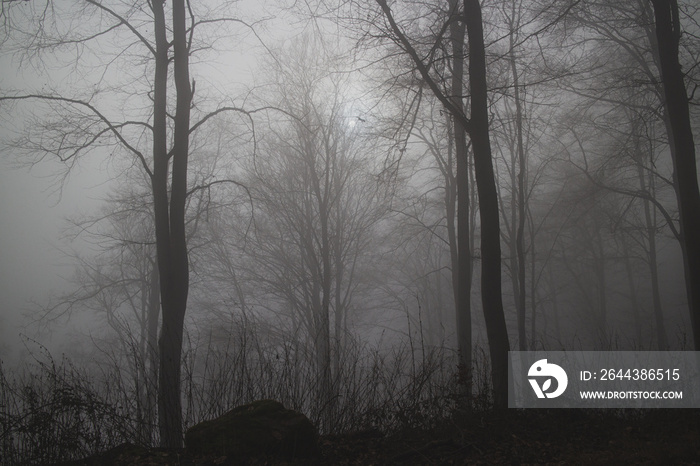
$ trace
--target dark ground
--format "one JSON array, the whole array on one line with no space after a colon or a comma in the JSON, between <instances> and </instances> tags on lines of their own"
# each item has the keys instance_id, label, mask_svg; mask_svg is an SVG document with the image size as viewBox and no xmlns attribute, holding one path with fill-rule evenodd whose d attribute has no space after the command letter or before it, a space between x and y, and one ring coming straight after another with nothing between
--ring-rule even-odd
<instances>
[{"instance_id":1,"label":"dark ground","mask_svg":"<svg viewBox=\"0 0 700 466\"><path fill-rule=\"evenodd\" d=\"M626 412L567 410L509 410L503 413L481 412L456 416L429 430L407 430L386 436L374 431L320 437L320 455L315 458L291 460L271 457L237 458L188 455L186 450L178 451L151 450L124 445L92 459L70 463L72 466L87 465L373 465L558 464L664 465L700 464L700 410L651 410L644 412Z\"/></svg>"}]
</instances>

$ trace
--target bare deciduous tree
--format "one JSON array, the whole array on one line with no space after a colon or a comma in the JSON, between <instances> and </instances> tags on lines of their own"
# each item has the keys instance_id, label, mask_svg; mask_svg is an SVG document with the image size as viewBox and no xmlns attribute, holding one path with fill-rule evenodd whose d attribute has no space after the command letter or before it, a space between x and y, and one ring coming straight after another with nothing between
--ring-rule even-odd
<instances>
[{"instance_id":1,"label":"bare deciduous tree","mask_svg":"<svg viewBox=\"0 0 700 466\"><path fill-rule=\"evenodd\" d=\"M394 17L393 13L386 0L377 0L396 42L412 60L423 81L441 102L453 118L460 120L461 126L470 135L474 158L475 176L479 198L479 209L481 225L481 295L491 357L495 407L507 407L507 355L510 346L504 317L501 288L501 255L499 209L493 168L489 130L488 102L486 76L486 61L481 6L478 0L464 0L461 11L455 11L449 16L450 20L464 22L468 38L469 114L455 105L450 95L436 81L431 73L431 62L422 58ZM468 190L466 179L458 177L458 190ZM436 45L443 39L438 35Z\"/></svg>"},{"instance_id":2,"label":"bare deciduous tree","mask_svg":"<svg viewBox=\"0 0 700 466\"><path fill-rule=\"evenodd\" d=\"M318 381L322 428L331 431L338 388L336 379L345 345L351 311L358 303L358 289L362 283L362 271L369 256L373 228L386 211L384 186L373 177L372 148L362 139L361 124L348 101L345 75L335 71L340 64L327 56L329 46L316 37L306 35L297 43L293 43L274 64L273 85L280 100L279 106L290 116L285 122L271 124L248 181L257 204L256 241L251 252L257 265L265 272L259 275L290 312L294 335L301 331L313 344Z\"/></svg>"},{"instance_id":3,"label":"bare deciduous tree","mask_svg":"<svg viewBox=\"0 0 700 466\"><path fill-rule=\"evenodd\" d=\"M15 146L35 157L57 156L69 169L83 154L105 150L128 153L150 178L153 203L156 249L162 312L162 324L159 343L160 359L158 405L161 446L180 447L182 443L182 414L180 396L181 351L189 285L189 270L185 216L188 187L188 165L191 135L209 119L224 112L247 112L233 105L220 105L208 113L194 109L195 81L191 80L189 60L191 54L204 48L196 39L196 31L233 23L247 25L233 14L215 18L199 17L198 11L212 11L205 5L194 5L184 0L174 0L171 4L158 0L144 4L129 2L112 6L95 0L85 0L84 4L61 8L51 4L48 11L37 9L19 34L22 39L33 33L35 40L16 46L29 58L43 58L46 51L63 52L77 50L72 72L82 86L55 92L42 91L6 93L0 100L6 103L28 101L43 103L48 111L42 118L33 113L37 127L28 126L26 134ZM109 80L112 68L124 63L121 58L136 60L125 64L126 68L143 71L118 75L130 81L119 86ZM82 54L94 47L88 61ZM128 94L120 91L123 86L134 91ZM112 59L104 60L103 53L112 54ZM54 88L54 82L49 82L48 88Z\"/></svg>"},{"instance_id":4,"label":"bare deciduous tree","mask_svg":"<svg viewBox=\"0 0 700 466\"><path fill-rule=\"evenodd\" d=\"M679 60L679 44L682 32L680 22L678 3L674 0L652 0L654 11L660 68L664 95L664 101L670 125L670 132L669 136L680 219L680 240L683 254L686 285L695 349L700 351L700 244L697 240L700 236L700 192L698 188L695 146L692 132L689 107L684 75Z\"/></svg>"}]
</instances>

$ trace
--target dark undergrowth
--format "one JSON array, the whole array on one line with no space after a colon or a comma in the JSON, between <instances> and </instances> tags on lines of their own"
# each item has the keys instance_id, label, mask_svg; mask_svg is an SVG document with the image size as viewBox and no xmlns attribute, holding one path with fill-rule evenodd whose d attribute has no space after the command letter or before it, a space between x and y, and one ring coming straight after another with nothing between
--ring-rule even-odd
<instances>
[{"instance_id":1,"label":"dark undergrowth","mask_svg":"<svg viewBox=\"0 0 700 466\"><path fill-rule=\"evenodd\" d=\"M221 456L191 455L187 450L171 451L141 448L126 444L94 457L69 463L62 466L147 465L213 466L218 465L319 465L518 465L522 464L649 465L687 465L700 464L700 417L698 411L688 410L621 411L561 410L537 410L496 412L492 410L457 412L429 429L415 428L401 429L387 435L375 430L321 436L319 456L295 460L263 455L244 459Z\"/></svg>"},{"instance_id":2,"label":"dark undergrowth","mask_svg":"<svg viewBox=\"0 0 700 466\"><path fill-rule=\"evenodd\" d=\"M446 348L407 344L382 351L355 343L346 345L342 358L335 360L334 399L330 406L319 406L312 351L302 344L259 338L251 328L228 333L219 341L210 334L194 344L191 339L184 354L183 403L186 427L219 416L233 407L259 399L277 399L289 408L305 413L320 429L320 455L313 460L296 461L265 457L240 459L189 456L186 450L166 451L154 448L158 441L152 386L138 375L148 371L129 370L128 359L114 356L91 368L79 366L64 358L56 362L44 348L37 351L32 363L10 371L0 364L0 465L58 464L64 462L75 465L169 464L188 465L241 464L687 464L700 464L700 414L698 410L492 410L490 404L489 368L485 353L476 350L473 395L467 401L458 384L454 353Z\"/></svg>"},{"instance_id":3,"label":"dark undergrowth","mask_svg":"<svg viewBox=\"0 0 700 466\"><path fill-rule=\"evenodd\" d=\"M322 434L334 435L362 431L389 433L414 429L435 428L464 402L458 387L454 352L443 347L430 348L420 345L400 345L383 350L354 343L346 345L342 357L334 360L333 401L322 407L316 402L319 383L315 375L312 350L301 344L258 338L253 328L241 329L218 340L210 335L195 343L190 340L184 354L183 387L183 405L185 428L220 415L236 406L260 399L274 399L308 416ZM66 358L56 360L40 345L31 363L10 371L0 364L0 465L53 464L88 457L124 444L152 449L158 442L153 384L144 378L145 370L132 370L128 359L114 355L90 367L79 367ZM476 365L474 406L488 407L488 366L482 356Z\"/></svg>"}]
</instances>

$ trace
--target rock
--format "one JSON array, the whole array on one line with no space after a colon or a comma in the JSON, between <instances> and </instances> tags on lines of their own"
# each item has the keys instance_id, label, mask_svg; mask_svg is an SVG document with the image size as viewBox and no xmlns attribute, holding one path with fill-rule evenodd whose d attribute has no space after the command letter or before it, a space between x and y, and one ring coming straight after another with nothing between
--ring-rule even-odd
<instances>
[{"instance_id":1,"label":"rock","mask_svg":"<svg viewBox=\"0 0 700 466\"><path fill-rule=\"evenodd\" d=\"M187 451L196 454L213 454L231 457L243 457L267 454L283 456L289 459L313 456L318 453L318 434L315 427L305 415L285 408L281 403L271 400L260 400L249 404L237 407L216 419L200 423L187 430L185 440Z\"/></svg>"}]
</instances>

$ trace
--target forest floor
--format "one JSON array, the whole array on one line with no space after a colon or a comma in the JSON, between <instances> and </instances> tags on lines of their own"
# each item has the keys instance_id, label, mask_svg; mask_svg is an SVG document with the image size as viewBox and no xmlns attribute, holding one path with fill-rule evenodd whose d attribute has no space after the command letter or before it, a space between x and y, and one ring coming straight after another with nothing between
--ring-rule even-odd
<instances>
[{"instance_id":1,"label":"forest floor","mask_svg":"<svg viewBox=\"0 0 700 466\"><path fill-rule=\"evenodd\" d=\"M150 450L125 445L90 459L69 463L73 466L94 465L250 465L382 465L561 464L667 465L700 464L700 410L652 410L644 412L626 412L567 410L537 410L471 413L453 417L430 429L410 429L385 436L375 430L351 434L322 436L320 440L320 454L316 458L291 460L269 457L255 457L244 460L224 457L191 456L185 451Z\"/></svg>"}]
</instances>

